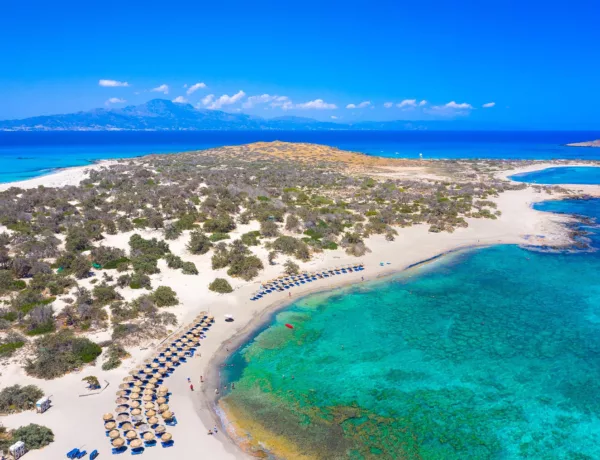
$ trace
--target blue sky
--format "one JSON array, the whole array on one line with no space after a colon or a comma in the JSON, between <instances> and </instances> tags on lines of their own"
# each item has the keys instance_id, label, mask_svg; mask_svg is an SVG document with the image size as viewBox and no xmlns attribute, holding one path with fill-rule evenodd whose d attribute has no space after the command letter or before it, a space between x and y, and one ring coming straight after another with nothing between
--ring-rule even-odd
<instances>
[{"instance_id":1,"label":"blue sky","mask_svg":"<svg viewBox=\"0 0 600 460\"><path fill-rule=\"evenodd\" d=\"M14 118L142 103L154 97L183 98L195 106L250 113L263 116L298 115L338 121L367 120L468 118L476 122L535 127L600 128L600 28L591 25L600 15L600 2L596 1L425 1L236 1L202 2L112 1L94 2L6 0L0 20L0 119ZM128 84L120 86L100 85L100 79ZM190 86L197 83L206 85L190 93ZM168 92L150 90L168 85Z\"/></svg>"}]
</instances>

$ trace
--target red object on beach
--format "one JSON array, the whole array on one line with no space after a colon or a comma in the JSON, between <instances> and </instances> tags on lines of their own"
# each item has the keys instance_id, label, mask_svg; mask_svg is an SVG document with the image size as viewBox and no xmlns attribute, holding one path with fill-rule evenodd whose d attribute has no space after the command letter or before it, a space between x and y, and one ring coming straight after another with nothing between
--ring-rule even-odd
<instances>
[{"instance_id":1,"label":"red object on beach","mask_svg":"<svg viewBox=\"0 0 600 460\"><path fill-rule=\"evenodd\" d=\"M290 329L294 329L294 327L290 324L286 323L285 326Z\"/></svg>"}]
</instances>

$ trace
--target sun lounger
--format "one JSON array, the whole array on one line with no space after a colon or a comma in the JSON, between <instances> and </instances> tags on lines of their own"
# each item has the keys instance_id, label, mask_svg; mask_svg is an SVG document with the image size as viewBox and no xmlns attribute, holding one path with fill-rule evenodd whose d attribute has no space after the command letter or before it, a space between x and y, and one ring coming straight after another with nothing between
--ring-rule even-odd
<instances>
[{"instance_id":1,"label":"sun lounger","mask_svg":"<svg viewBox=\"0 0 600 460\"><path fill-rule=\"evenodd\" d=\"M75 456L79 454L79 449L75 448L73 449L67 453L67 457L70 459L73 459L77 457Z\"/></svg>"},{"instance_id":2,"label":"sun lounger","mask_svg":"<svg viewBox=\"0 0 600 460\"><path fill-rule=\"evenodd\" d=\"M83 450L85 451L80 451L75 458L80 459L86 456L84 455L87 455L87 451Z\"/></svg>"},{"instance_id":3,"label":"sun lounger","mask_svg":"<svg viewBox=\"0 0 600 460\"><path fill-rule=\"evenodd\" d=\"M174 445L174 441L172 440L171 440L167 442L161 442L162 447L165 448L172 447Z\"/></svg>"},{"instance_id":4,"label":"sun lounger","mask_svg":"<svg viewBox=\"0 0 600 460\"><path fill-rule=\"evenodd\" d=\"M90 455L90 459L93 460L97 457L98 457L99 454L97 450L94 450Z\"/></svg>"}]
</instances>

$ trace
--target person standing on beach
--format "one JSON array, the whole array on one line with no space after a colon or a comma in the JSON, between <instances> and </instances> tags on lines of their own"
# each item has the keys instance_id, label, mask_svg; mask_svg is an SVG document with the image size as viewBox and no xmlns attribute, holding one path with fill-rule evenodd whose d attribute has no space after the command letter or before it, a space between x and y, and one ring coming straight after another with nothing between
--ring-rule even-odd
<instances>
[{"instance_id":1,"label":"person standing on beach","mask_svg":"<svg viewBox=\"0 0 600 460\"><path fill-rule=\"evenodd\" d=\"M193 391L194 391L193 383L192 385L190 382L190 390Z\"/></svg>"},{"instance_id":2,"label":"person standing on beach","mask_svg":"<svg viewBox=\"0 0 600 460\"><path fill-rule=\"evenodd\" d=\"M203 377L201 374L200 379L200 383L203 383Z\"/></svg>"}]
</instances>

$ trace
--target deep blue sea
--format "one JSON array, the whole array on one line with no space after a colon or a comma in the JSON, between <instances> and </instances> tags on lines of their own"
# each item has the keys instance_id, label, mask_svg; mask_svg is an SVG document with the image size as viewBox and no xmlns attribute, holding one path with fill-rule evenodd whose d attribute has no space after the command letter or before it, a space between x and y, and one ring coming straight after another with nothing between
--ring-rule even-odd
<instances>
[{"instance_id":1,"label":"deep blue sea","mask_svg":"<svg viewBox=\"0 0 600 460\"><path fill-rule=\"evenodd\" d=\"M254 422L248 434L268 446L284 446L313 458L386 459L599 459L600 451L600 253L594 251L536 252L508 244L458 253L392 277L301 299L278 314L229 359L235 365L225 377L236 386L224 399L233 420ZM545 202L535 207L543 211L579 214L600 219L600 199ZM588 226L593 247L600 248L600 230Z\"/></svg>"},{"instance_id":2,"label":"deep blue sea","mask_svg":"<svg viewBox=\"0 0 600 460\"><path fill-rule=\"evenodd\" d=\"M281 140L285 141L319 143L379 156L405 158L418 158L420 153L426 159L473 158L518 159L600 159L600 149L564 147L566 143L596 139L600 138L600 132L569 132L565 131L547 132L520 131L516 132L500 131L491 132L475 131L470 132L450 131L410 131L392 132L370 131L263 131L257 132L202 131L198 132L0 132L0 183L26 179L50 172L57 168L85 165L100 159L123 158L153 153L168 153L261 141Z\"/></svg>"},{"instance_id":3,"label":"deep blue sea","mask_svg":"<svg viewBox=\"0 0 600 460\"><path fill-rule=\"evenodd\" d=\"M524 173L514 175L509 178L515 181L542 184L576 184L580 185L587 184L600 184L600 167L553 167L540 170Z\"/></svg>"}]
</instances>

